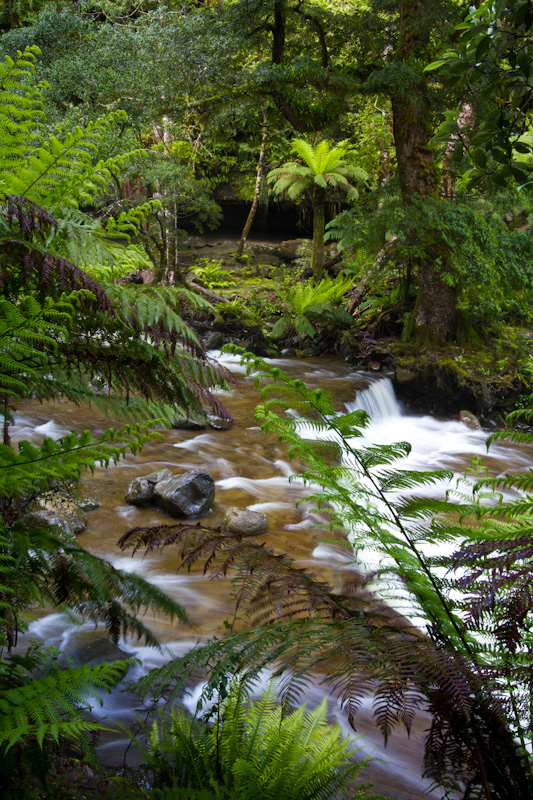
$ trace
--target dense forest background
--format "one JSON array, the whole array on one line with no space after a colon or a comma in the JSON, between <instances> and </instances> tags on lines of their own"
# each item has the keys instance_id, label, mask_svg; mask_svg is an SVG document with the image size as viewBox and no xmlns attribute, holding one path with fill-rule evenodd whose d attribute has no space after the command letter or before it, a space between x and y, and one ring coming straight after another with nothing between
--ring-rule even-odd
<instances>
[{"instance_id":1,"label":"dense forest background","mask_svg":"<svg viewBox=\"0 0 533 800\"><path fill-rule=\"evenodd\" d=\"M256 359L293 346L295 353L332 352L374 370L393 366L418 397L435 384L454 413L464 404L499 426L510 408L523 430L508 434L527 446L533 370L530 348L533 307L531 83L533 8L528 0L487 3L367 0L232 0L216 3L6 0L0 8L0 385L4 440L0 448L2 656L0 660L0 737L5 797L100 796L313 798L368 797L338 730L327 725L325 709L297 711L311 669L320 663L352 721L365 692L375 691L374 713L385 738L398 723L409 728L421 705L432 711L424 769L446 797L531 797L531 531L531 474L493 478L479 470L452 502L426 499L421 487L447 477L441 473L410 473L390 466L409 450L405 444L354 449L366 421L360 412L336 416L332 399ZM425 631L371 614L360 596L342 596L259 543L197 524L130 531L121 546L153 548L178 543L186 565L204 560L214 574L236 574L238 603L250 606L254 623L154 672L137 687L140 698L175 699L191 675L206 674L217 699L211 719L193 721L178 711L145 730L147 768L134 774L99 774L90 786L67 788L60 777L66 766L94 759L90 739L102 726L87 715L94 692L123 680L128 662L62 669L56 655L34 648L23 655L12 652L32 604L48 602L105 626L113 641L126 634L157 644L138 612L148 606L188 624L187 611L155 587L87 552L73 534L25 522L24 509L45 491L74 493L83 470L137 452L166 418L229 418L213 390L227 387L232 377L207 355L206 343L213 330L247 346L247 359L269 384L258 413L266 430L276 432L308 470L303 477L322 490L314 499L339 531L374 540L392 573L410 591ZM11 447L10 429L18 400L29 397L91 402L128 424L94 439L90 433ZM294 260L267 262L250 246L258 211L294 214L294 237L311 239ZM191 232L224 231L224 211L231 206L247 209L233 251L211 260L191 256ZM281 706L268 691L257 705L243 699L267 663L285 677ZM314 445L301 437L285 410L294 407L318 429L333 432L333 445ZM454 556L428 557L426 543L447 542Z\"/></svg>"},{"instance_id":2,"label":"dense forest background","mask_svg":"<svg viewBox=\"0 0 533 800\"><path fill-rule=\"evenodd\" d=\"M528 144L529 9L526 3L495 9L502 22L495 37L489 34L491 21L480 12L458 31L469 9L468 4L419 2L351 4L234 3L204 6L151 3L4 3L2 47L6 55L36 44L41 49L36 76L50 84L45 96L48 125L61 132L120 109L128 118L102 140L99 158L140 149L142 160L114 175L97 212L105 217L155 197L163 204L141 233L158 278L179 274L175 232L183 225L200 229L220 224L222 201L253 201L261 145L264 137L263 172L290 159L292 139L304 137L313 147L323 140L349 145L351 158L369 176L357 203L338 216L343 196L331 185L327 198L335 223L329 234L350 251L350 263L360 278L373 268L373 290L379 284L407 338L416 341L472 337L491 320L527 322L530 286ZM299 214L311 217L311 200L300 197ZM273 204L264 181L260 202Z\"/></svg>"}]
</instances>

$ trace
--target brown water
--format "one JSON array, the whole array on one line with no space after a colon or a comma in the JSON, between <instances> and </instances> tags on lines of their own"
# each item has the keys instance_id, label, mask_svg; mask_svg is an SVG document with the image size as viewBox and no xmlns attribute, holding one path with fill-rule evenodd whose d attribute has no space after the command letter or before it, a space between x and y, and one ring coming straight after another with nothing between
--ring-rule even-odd
<instances>
[{"instance_id":1,"label":"brown water","mask_svg":"<svg viewBox=\"0 0 533 800\"><path fill-rule=\"evenodd\" d=\"M183 605L194 622L193 630L162 619L144 618L171 652L181 654L207 635L224 633L224 620L232 615L232 600L227 580L208 581L199 570L177 575L178 558L172 547L143 559L121 553L115 542L131 526L165 522L169 519L162 512L125 505L123 497L132 478L166 467L177 472L200 467L209 471L217 484L214 508L204 521L215 526L220 524L227 508L233 505L265 512L270 520L266 542L295 559L300 566L310 565L325 579L337 586L345 575L346 553L321 544L322 533L312 526L319 520L305 501L296 508L296 501L307 493L298 481L289 484L288 477L295 470L288 461L286 448L273 437L265 437L254 420L254 408L260 398L252 383L233 362L239 382L232 394L220 394L236 421L231 431L165 431L162 440L147 445L138 457L130 457L106 470L98 468L83 479L83 492L98 499L101 507L89 513L88 528L79 538L85 547L124 569L133 570L159 585ZM384 400L380 393L384 384L379 384L375 423L371 432L375 441L413 440L414 452L408 465L428 468L446 466L460 472L469 465L472 456L484 452L485 435L481 432L471 432L459 423L403 416L389 394ZM365 754L374 751L378 759L364 772L364 780L373 782L377 791L406 800L426 797L420 776L423 733L428 721L423 714L410 738L398 730L385 750L372 723L370 704L362 710L358 728ZM110 425L98 412L66 403L29 404L19 409L15 427L15 437L35 440L44 435L59 436L69 430L91 429L97 435ZM357 390L368 386L368 377L357 373L340 362L318 359L303 361L284 361L284 368L314 387L320 386L331 392L341 408L353 401ZM52 614L33 623L28 634L63 648L80 632L64 615ZM498 472L508 465L518 469L530 462L528 452L499 448L491 457L491 468ZM129 724L133 701L117 693L105 701L104 712ZM130 642L126 645L142 660L138 675L163 662L168 656ZM102 747L102 757L110 763L119 761L126 742L115 739ZM325 691L318 683L305 698L312 704L319 702ZM348 731L340 711L333 709L335 715ZM95 636L92 628L84 626L86 637Z\"/></svg>"}]
</instances>

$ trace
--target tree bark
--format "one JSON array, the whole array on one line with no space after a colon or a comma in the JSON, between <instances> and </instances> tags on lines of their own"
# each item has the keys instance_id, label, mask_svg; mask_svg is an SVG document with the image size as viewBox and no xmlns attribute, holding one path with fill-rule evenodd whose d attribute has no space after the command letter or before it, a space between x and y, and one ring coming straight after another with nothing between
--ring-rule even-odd
<instances>
[{"instance_id":1,"label":"tree bark","mask_svg":"<svg viewBox=\"0 0 533 800\"><path fill-rule=\"evenodd\" d=\"M311 269L316 280L321 280L323 276L324 252L325 211L326 192L324 188L316 185L313 188L313 239L311 263Z\"/></svg>"},{"instance_id":2,"label":"tree bark","mask_svg":"<svg viewBox=\"0 0 533 800\"><path fill-rule=\"evenodd\" d=\"M244 246L251 229L257 210L259 203L260 192L263 175L264 158L267 136L267 118L266 111L264 111L263 118L263 128L261 145L257 169L257 174L254 195L251 207L244 227L241 236L237 249L237 258L242 257Z\"/></svg>"},{"instance_id":3,"label":"tree bark","mask_svg":"<svg viewBox=\"0 0 533 800\"><path fill-rule=\"evenodd\" d=\"M272 48L272 64L282 64L284 60L286 32L286 4L285 0L274 0L274 24L272 30L273 35Z\"/></svg>"},{"instance_id":4,"label":"tree bark","mask_svg":"<svg viewBox=\"0 0 533 800\"><path fill-rule=\"evenodd\" d=\"M428 0L400 0L400 29L397 54L399 60L409 63L413 72L413 79L410 85L399 91L392 97L393 127L401 192L404 207L409 218L409 210L428 197L439 198L440 174L429 142L432 135L431 112L425 79L421 72L416 78L416 61L423 61L429 38L429 28L422 23L428 12ZM411 269L418 272L418 293L414 311L413 339L423 344L455 338L457 321L457 289L442 280L447 266L441 262L443 253L439 252L440 264L436 267L427 243L431 236L430 232L421 230L412 219L408 224L408 235L411 253Z\"/></svg>"}]
</instances>

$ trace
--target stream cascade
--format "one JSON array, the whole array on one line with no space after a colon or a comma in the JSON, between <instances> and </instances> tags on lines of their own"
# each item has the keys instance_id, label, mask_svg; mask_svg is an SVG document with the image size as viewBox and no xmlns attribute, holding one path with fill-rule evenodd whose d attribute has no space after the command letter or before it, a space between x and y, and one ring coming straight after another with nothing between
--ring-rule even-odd
<instances>
[{"instance_id":1,"label":"stream cascade","mask_svg":"<svg viewBox=\"0 0 533 800\"><path fill-rule=\"evenodd\" d=\"M199 570L177 574L178 555L170 549L132 558L118 549L115 542L130 527L164 522L167 518L155 508L125 505L124 496L131 479L166 467L177 473L199 468L209 471L215 480L216 492L213 510L204 520L209 525L219 525L228 507L235 506L266 513L270 524L264 541L293 558L298 566L311 566L334 584L341 569L346 569L346 553L321 540L328 535L315 526L319 520L309 503L296 501L312 493L312 489L288 478L293 472L285 447L272 436L265 436L254 419L254 408L261 398L237 357L212 353L234 372L238 383L233 391L218 393L236 421L230 431L168 430L162 440L149 443L139 455L84 477L83 492L100 500L100 507L88 513L88 527L79 539L86 547L122 569L135 572L159 586L181 603L196 624L192 629L172 624L167 620L143 618L163 643L161 652L132 641L119 642L120 648L140 661L128 674L128 681L136 679L213 635L223 636L225 619L232 615L231 589L227 581L208 581ZM339 360L319 359L280 359L272 361L293 377L301 378L312 389L320 387L330 392L342 410L364 409L372 418L364 436L365 443L385 444L400 441L411 443L411 453L400 465L408 469L446 469L461 477L475 456L481 457L492 474L523 470L532 463L528 450L496 442L487 455L487 432L470 430L462 422L412 415L397 402L390 379L357 371ZM372 753L374 760L362 775L363 781L373 783L375 791L403 800L440 796L438 792L427 794L428 784L421 779L423 740L428 721L422 712L410 739L398 728L385 748L373 723L370 698L363 707L357 733L360 758ZM18 409L12 431L13 440L41 441L44 436L59 438L69 431L90 428L96 436L110 424L93 409L79 408L70 403L38 403L29 401ZM21 650L33 639L58 648L72 657L79 648L103 639L103 633L91 624L77 625L67 614L37 610L19 644ZM126 726L134 724L135 699L117 690L103 698L104 706L95 710L97 717L117 720ZM102 739L98 753L105 764L120 764L129 739L120 733ZM318 704L326 692L318 679L305 696L310 708ZM347 735L355 736L332 698L329 709ZM192 712L203 686L193 686L184 703ZM121 656L111 650L101 661Z\"/></svg>"}]
</instances>

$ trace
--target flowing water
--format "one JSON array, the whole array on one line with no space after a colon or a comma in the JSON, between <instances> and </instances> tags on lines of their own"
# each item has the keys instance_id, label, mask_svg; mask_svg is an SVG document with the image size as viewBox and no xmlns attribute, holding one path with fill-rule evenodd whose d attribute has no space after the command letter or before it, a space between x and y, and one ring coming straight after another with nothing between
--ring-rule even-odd
<instances>
[{"instance_id":1,"label":"flowing water","mask_svg":"<svg viewBox=\"0 0 533 800\"><path fill-rule=\"evenodd\" d=\"M162 619L144 618L167 649L162 653L130 641L121 644L142 662L127 677L136 678L168 659L168 653L182 654L207 636L224 633L224 620L233 613L228 581L210 582L199 570L177 575L178 558L171 548L144 558L120 553L115 541L130 527L165 522L169 519L157 510L126 505L123 497L132 478L166 467L177 472L200 467L209 471L217 482L215 504L205 523L219 525L227 508L233 505L266 513L270 521L266 542L291 556L299 566L309 566L337 587L346 579L346 552L321 543L321 532L313 525L319 521L307 502L296 507L296 501L310 492L297 481L288 483L294 469L288 461L286 448L273 437L263 435L254 419L254 408L260 397L236 357L222 357L239 380L233 392L219 395L236 420L231 431L166 431L163 439L147 445L140 455L84 478L84 493L97 498L101 506L88 514L88 527L79 539L89 550L110 560L115 566L141 574L183 604L196 626L191 629ZM414 469L449 469L461 475L475 456L482 456L493 474L530 467L532 455L525 449L496 444L486 456L486 433L470 430L460 422L409 416L397 403L389 380L357 371L337 361L323 359L285 360L276 362L294 377L302 378L311 388L321 387L333 394L340 411L363 407L373 418L365 438L374 444L408 440L413 448L404 465ZM423 737L428 720L422 715L410 738L400 731L394 734L385 750L372 722L370 702L363 707L357 733L363 756L371 752L377 758L364 773L364 779L374 783L376 791L405 800L422 798L427 787L420 777ZM96 434L105 430L110 424L96 412L67 403L26 404L17 411L12 438L37 441L44 436L60 437L68 431L89 428ZM102 636L91 626L78 626L64 614L52 613L39 616L30 625L24 641L34 638L69 652L80 643ZM100 714L130 725L136 701L117 692L106 698ZM99 754L109 763L119 763L127 740L114 738L102 744ZM326 690L317 680L316 686L305 695L310 706L319 702ZM341 712L331 703L332 714L350 732ZM194 687L186 703L192 708L201 687Z\"/></svg>"}]
</instances>

